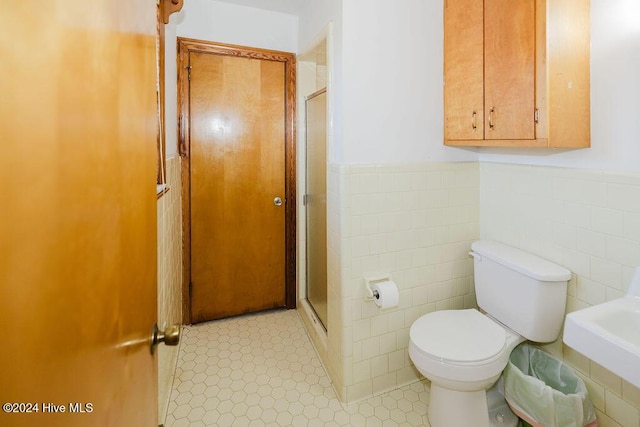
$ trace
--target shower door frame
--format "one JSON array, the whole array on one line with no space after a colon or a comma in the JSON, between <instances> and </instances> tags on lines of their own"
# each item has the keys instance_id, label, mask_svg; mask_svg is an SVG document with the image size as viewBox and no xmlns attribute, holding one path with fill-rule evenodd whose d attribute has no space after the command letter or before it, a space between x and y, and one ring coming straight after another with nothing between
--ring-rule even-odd
<instances>
[{"instance_id":1,"label":"shower door frame","mask_svg":"<svg viewBox=\"0 0 640 427\"><path fill-rule=\"evenodd\" d=\"M328 95L327 86L305 97L305 192L304 200L305 208L305 299L326 332L328 329L328 282L325 280L325 307L324 318L319 314L316 307L309 297L310 296L309 287L310 280L309 273L310 269L309 266L310 262L309 251L309 234L310 230L308 221L309 217L308 200L309 170L308 127L308 115L307 102L323 94ZM324 163L325 172L324 176L325 182L325 224L324 228L325 236L325 242L328 242L327 229L327 223L326 200L327 193L326 182L327 177L326 173L327 155L328 150L326 124L326 118L327 114L325 105L325 118ZM326 264L327 258L327 249L325 246L325 279L327 278L327 268Z\"/></svg>"}]
</instances>

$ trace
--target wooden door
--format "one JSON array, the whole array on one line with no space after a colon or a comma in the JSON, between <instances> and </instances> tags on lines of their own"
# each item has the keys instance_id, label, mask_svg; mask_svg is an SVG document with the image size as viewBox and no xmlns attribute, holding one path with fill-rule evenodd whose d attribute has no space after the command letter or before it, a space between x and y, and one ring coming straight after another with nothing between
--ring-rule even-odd
<instances>
[{"instance_id":1,"label":"wooden door","mask_svg":"<svg viewBox=\"0 0 640 427\"><path fill-rule=\"evenodd\" d=\"M286 62L270 58L230 55L226 52L192 51L188 54L189 72L189 104L190 268L191 322L198 322L267 309L286 307L286 205L291 203L286 184L287 93Z\"/></svg>"},{"instance_id":2,"label":"wooden door","mask_svg":"<svg viewBox=\"0 0 640 427\"><path fill-rule=\"evenodd\" d=\"M2 205L0 212L0 322L4 329L0 359L0 393L3 403L23 404L3 407L0 417L1 426L157 426L157 364L149 349L151 327L156 317L156 198L155 191L157 116L155 81L156 4L149 1L107 2L99 0L53 0L45 2L24 1L7 3L0 14L0 128L2 132L0 171Z\"/></svg>"},{"instance_id":3,"label":"wooden door","mask_svg":"<svg viewBox=\"0 0 640 427\"><path fill-rule=\"evenodd\" d=\"M485 2L485 49L485 139L535 139L535 124L534 120L535 100L535 0L492 0Z\"/></svg>"},{"instance_id":4,"label":"wooden door","mask_svg":"<svg viewBox=\"0 0 640 427\"><path fill-rule=\"evenodd\" d=\"M444 88L445 110L445 140L482 140L484 136L484 54L483 45L484 41L483 0L446 0L444 8L444 71L445 83Z\"/></svg>"}]
</instances>

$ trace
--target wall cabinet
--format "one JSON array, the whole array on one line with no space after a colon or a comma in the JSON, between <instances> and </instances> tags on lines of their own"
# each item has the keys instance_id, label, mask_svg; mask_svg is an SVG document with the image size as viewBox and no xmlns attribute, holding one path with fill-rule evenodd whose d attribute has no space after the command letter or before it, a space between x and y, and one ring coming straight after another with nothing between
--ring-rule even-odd
<instances>
[{"instance_id":1,"label":"wall cabinet","mask_svg":"<svg viewBox=\"0 0 640 427\"><path fill-rule=\"evenodd\" d=\"M445 144L456 146L491 146L581 148L590 146L590 117L589 0L444 0L444 56Z\"/></svg>"}]
</instances>

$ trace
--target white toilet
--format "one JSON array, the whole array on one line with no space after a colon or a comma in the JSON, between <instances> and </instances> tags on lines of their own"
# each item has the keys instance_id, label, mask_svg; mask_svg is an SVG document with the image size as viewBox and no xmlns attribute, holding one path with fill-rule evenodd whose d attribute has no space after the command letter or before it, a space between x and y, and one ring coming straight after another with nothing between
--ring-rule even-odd
<instances>
[{"instance_id":1,"label":"white toilet","mask_svg":"<svg viewBox=\"0 0 640 427\"><path fill-rule=\"evenodd\" d=\"M474 274L477 303L484 313L474 309L437 311L424 315L414 322L410 329L409 355L419 372L431 381L428 415L431 427L490 427L486 392L499 378L508 361L511 352L517 345L526 340L545 343L555 341L559 336L565 313L567 283L571 276L570 270L526 252L495 241L482 240L473 242L471 254L474 258Z\"/></svg>"}]
</instances>

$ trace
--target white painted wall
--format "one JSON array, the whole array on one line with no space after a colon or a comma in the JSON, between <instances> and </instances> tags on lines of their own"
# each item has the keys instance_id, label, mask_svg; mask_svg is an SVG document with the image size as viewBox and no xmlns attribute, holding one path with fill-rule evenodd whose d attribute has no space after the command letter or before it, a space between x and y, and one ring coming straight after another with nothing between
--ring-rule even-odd
<instances>
[{"instance_id":1,"label":"white painted wall","mask_svg":"<svg viewBox=\"0 0 640 427\"><path fill-rule=\"evenodd\" d=\"M636 0L591 0L591 113L592 147L588 149L570 150L518 151L501 149L481 149L480 161L485 161L539 165L600 169L618 171L640 171L640 2Z\"/></svg>"},{"instance_id":2,"label":"white painted wall","mask_svg":"<svg viewBox=\"0 0 640 427\"><path fill-rule=\"evenodd\" d=\"M351 164L382 164L477 160L478 156L475 149L458 149L443 146L443 1L405 0L350 0L343 2L343 77L344 139L341 147L336 147L334 162Z\"/></svg>"},{"instance_id":3,"label":"white painted wall","mask_svg":"<svg viewBox=\"0 0 640 427\"><path fill-rule=\"evenodd\" d=\"M337 33L337 38L341 41L342 25L342 0L324 0L320 1L310 1L300 17L298 34L299 46L299 53L303 53L309 50L317 42L317 38L329 22L333 22L334 26L334 38Z\"/></svg>"},{"instance_id":4,"label":"white painted wall","mask_svg":"<svg viewBox=\"0 0 640 427\"><path fill-rule=\"evenodd\" d=\"M291 52L297 52L297 42L298 20L297 16L281 13L268 11L211 0L187 0L178 16L177 36L217 42Z\"/></svg>"},{"instance_id":5,"label":"white painted wall","mask_svg":"<svg viewBox=\"0 0 640 427\"><path fill-rule=\"evenodd\" d=\"M343 144L343 60L342 40L343 36L342 5L342 0L328 0L320 2L314 1L310 2L299 19L299 54L303 55L313 50L322 38L328 39L327 48L327 66L326 75L328 90L328 95L330 130L328 134L327 160L330 164L336 161L336 151L341 152ZM303 104L300 103L298 129L300 138L305 129L302 121L304 117ZM299 93L298 97L305 96L310 93ZM299 143L301 148L303 139Z\"/></svg>"}]
</instances>

